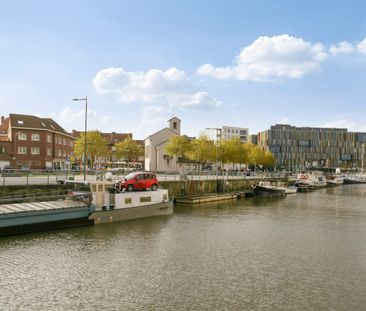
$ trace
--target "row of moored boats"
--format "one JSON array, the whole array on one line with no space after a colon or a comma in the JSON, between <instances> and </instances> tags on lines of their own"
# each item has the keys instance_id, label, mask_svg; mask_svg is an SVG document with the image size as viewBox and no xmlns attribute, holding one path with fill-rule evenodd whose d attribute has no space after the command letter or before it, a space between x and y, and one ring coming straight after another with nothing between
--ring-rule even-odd
<instances>
[{"instance_id":1,"label":"row of moored boats","mask_svg":"<svg viewBox=\"0 0 366 311\"><path fill-rule=\"evenodd\" d=\"M285 186L282 182L282 184L265 181L261 181L254 187L253 192L253 196L266 197L283 197L289 194L300 192L308 192L313 191L320 188L336 186L344 184L361 184L366 183L366 175L362 174L356 175L334 175L325 177L324 175L319 175L311 173L302 173L297 175L296 179L293 186Z\"/></svg>"}]
</instances>

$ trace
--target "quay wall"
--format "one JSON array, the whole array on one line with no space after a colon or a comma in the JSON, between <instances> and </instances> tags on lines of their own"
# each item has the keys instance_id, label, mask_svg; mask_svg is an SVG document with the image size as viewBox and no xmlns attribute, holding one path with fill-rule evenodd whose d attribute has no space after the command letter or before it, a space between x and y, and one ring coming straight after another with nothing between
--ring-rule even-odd
<instances>
[{"instance_id":1,"label":"quay wall","mask_svg":"<svg viewBox=\"0 0 366 311\"><path fill-rule=\"evenodd\" d=\"M251 188L252 185L258 183L259 179L234 179L232 180L229 179L225 180L191 180L169 181L163 181L159 184L164 188L169 190L169 194L171 198L219 193L225 193L245 191ZM34 185L0 186L0 199L12 197L31 197L51 195L58 195L65 194L69 190L89 191L89 187L82 185ZM286 181L283 179L276 179L279 181Z\"/></svg>"}]
</instances>

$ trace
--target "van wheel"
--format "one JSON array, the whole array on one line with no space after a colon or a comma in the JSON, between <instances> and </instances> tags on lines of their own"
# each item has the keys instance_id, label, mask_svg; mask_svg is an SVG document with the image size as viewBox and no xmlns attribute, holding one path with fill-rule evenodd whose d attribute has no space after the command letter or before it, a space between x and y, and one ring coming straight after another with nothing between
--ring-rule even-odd
<instances>
[{"instance_id":1,"label":"van wheel","mask_svg":"<svg viewBox=\"0 0 366 311\"><path fill-rule=\"evenodd\" d=\"M133 191L134 189L133 185L128 185L127 187L127 191Z\"/></svg>"},{"instance_id":2,"label":"van wheel","mask_svg":"<svg viewBox=\"0 0 366 311\"><path fill-rule=\"evenodd\" d=\"M159 187L155 184L153 185L152 185L151 189L152 191L156 191L158 188Z\"/></svg>"}]
</instances>

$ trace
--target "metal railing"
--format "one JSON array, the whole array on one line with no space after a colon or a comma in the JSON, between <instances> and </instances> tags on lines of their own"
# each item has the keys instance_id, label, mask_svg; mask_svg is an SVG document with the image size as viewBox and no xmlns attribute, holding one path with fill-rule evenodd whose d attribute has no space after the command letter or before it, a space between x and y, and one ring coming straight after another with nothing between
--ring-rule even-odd
<instances>
[{"instance_id":1,"label":"metal railing","mask_svg":"<svg viewBox=\"0 0 366 311\"><path fill-rule=\"evenodd\" d=\"M19 170L13 170L13 171L2 172L0 176L0 186L31 185L54 185L64 183L65 180L83 181L83 173L79 171L56 170L51 172L39 170L30 170L26 172ZM201 181L218 179L223 180L258 179L277 178L284 178L285 174L281 172L276 173L254 172L249 173L237 171L216 172L212 171L207 171L203 172L187 172L183 173L175 172L156 172L159 181L172 181L195 180ZM105 175L106 171L93 171L89 170L86 175L86 181L88 182L101 180L105 179ZM117 180L123 178L128 172L119 171L113 173L113 180Z\"/></svg>"}]
</instances>

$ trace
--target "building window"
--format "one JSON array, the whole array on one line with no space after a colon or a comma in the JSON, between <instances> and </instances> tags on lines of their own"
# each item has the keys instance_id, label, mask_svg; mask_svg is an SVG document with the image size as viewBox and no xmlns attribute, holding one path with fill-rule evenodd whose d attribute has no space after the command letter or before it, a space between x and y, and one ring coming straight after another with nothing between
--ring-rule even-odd
<instances>
[{"instance_id":1,"label":"building window","mask_svg":"<svg viewBox=\"0 0 366 311\"><path fill-rule=\"evenodd\" d=\"M61 157L62 155L62 150L59 149L58 152L58 156Z\"/></svg>"},{"instance_id":2,"label":"building window","mask_svg":"<svg viewBox=\"0 0 366 311\"><path fill-rule=\"evenodd\" d=\"M73 141L70 141L70 147L73 147Z\"/></svg>"},{"instance_id":3,"label":"building window","mask_svg":"<svg viewBox=\"0 0 366 311\"><path fill-rule=\"evenodd\" d=\"M18 146L17 150L18 152L18 154L27 154L27 147L23 146Z\"/></svg>"},{"instance_id":4,"label":"building window","mask_svg":"<svg viewBox=\"0 0 366 311\"><path fill-rule=\"evenodd\" d=\"M18 140L27 140L27 134L26 133L22 133L22 132L18 134Z\"/></svg>"},{"instance_id":5,"label":"building window","mask_svg":"<svg viewBox=\"0 0 366 311\"><path fill-rule=\"evenodd\" d=\"M62 156L65 157L66 157L66 151L64 149L62 152Z\"/></svg>"},{"instance_id":6,"label":"building window","mask_svg":"<svg viewBox=\"0 0 366 311\"><path fill-rule=\"evenodd\" d=\"M52 149L51 148L47 148L47 155L50 156L52 155Z\"/></svg>"},{"instance_id":7,"label":"building window","mask_svg":"<svg viewBox=\"0 0 366 311\"><path fill-rule=\"evenodd\" d=\"M177 122L173 122L173 128L176 129L177 129Z\"/></svg>"},{"instance_id":8,"label":"building window","mask_svg":"<svg viewBox=\"0 0 366 311\"><path fill-rule=\"evenodd\" d=\"M63 138L63 145L67 146L66 145L66 140L67 139Z\"/></svg>"},{"instance_id":9,"label":"building window","mask_svg":"<svg viewBox=\"0 0 366 311\"><path fill-rule=\"evenodd\" d=\"M33 133L31 136L31 140L34 141L40 141L40 135L37 133Z\"/></svg>"},{"instance_id":10,"label":"building window","mask_svg":"<svg viewBox=\"0 0 366 311\"><path fill-rule=\"evenodd\" d=\"M2 154L6 153L6 148L4 147L0 147L0 154Z\"/></svg>"},{"instance_id":11,"label":"building window","mask_svg":"<svg viewBox=\"0 0 366 311\"><path fill-rule=\"evenodd\" d=\"M40 153L40 147L31 147L31 154L34 155L39 155Z\"/></svg>"},{"instance_id":12,"label":"building window","mask_svg":"<svg viewBox=\"0 0 366 311\"><path fill-rule=\"evenodd\" d=\"M52 143L52 135L49 135L48 133L47 138L47 142Z\"/></svg>"}]
</instances>

